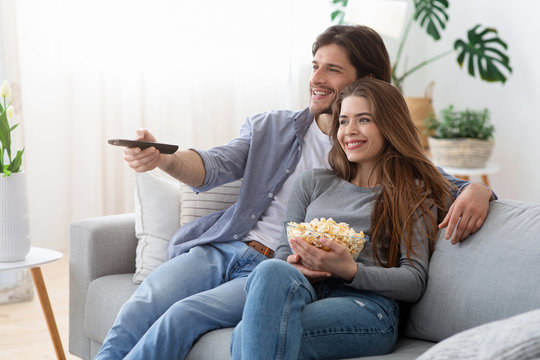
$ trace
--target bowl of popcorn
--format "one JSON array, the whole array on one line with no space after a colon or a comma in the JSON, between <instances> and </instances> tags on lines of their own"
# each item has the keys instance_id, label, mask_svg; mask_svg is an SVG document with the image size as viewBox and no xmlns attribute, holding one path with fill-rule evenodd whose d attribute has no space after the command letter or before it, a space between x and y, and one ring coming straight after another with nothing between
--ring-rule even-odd
<instances>
[{"instance_id":1,"label":"bowl of popcorn","mask_svg":"<svg viewBox=\"0 0 540 360\"><path fill-rule=\"evenodd\" d=\"M320 239L326 238L346 246L350 254L355 258L361 253L365 245L367 238L362 231L357 232L346 223L342 222L338 223L331 218L327 219L323 218L316 218L311 221L299 223L293 222L286 223L286 227L288 239L297 238L301 238L305 241L315 246L329 252L329 248L321 244Z\"/></svg>"}]
</instances>

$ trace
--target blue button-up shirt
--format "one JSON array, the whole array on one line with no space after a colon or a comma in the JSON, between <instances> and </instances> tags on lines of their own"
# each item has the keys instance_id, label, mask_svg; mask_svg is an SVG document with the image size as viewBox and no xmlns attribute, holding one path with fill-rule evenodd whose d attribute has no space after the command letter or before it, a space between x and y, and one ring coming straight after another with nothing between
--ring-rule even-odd
<instances>
[{"instance_id":1,"label":"blue button-up shirt","mask_svg":"<svg viewBox=\"0 0 540 360\"><path fill-rule=\"evenodd\" d=\"M314 118L308 108L297 112L281 110L269 112L249 117L241 128L239 136L223 146L219 146L206 151L196 149L204 161L206 176L203 185L193 190L202 192L223 184L243 178L238 201L227 209L197 219L181 227L173 236L169 242L168 251L169 258L180 255L195 246L210 243L240 240L250 231L271 202L274 196L281 188L286 179L292 174L301 157L304 136Z\"/></svg>"}]
</instances>

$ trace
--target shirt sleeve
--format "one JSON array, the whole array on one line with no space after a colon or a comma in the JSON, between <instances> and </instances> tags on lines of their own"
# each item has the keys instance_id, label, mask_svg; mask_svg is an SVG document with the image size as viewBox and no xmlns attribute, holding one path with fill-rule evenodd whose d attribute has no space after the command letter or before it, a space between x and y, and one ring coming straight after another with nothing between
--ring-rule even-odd
<instances>
[{"instance_id":1,"label":"shirt sleeve","mask_svg":"<svg viewBox=\"0 0 540 360\"><path fill-rule=\"evenodd\" d=\"M464 190L464 188L472 183L472 182L460 179L457 178L445 172L441 167L437 167L437 168L442 175L450 182L455 185L457 189L453 189L451 190L453 198L456 199L460 193ZM494 191L490 189L492 192L494 200L495 200L499 199Z\"/></svg>"},{"instance_id":2,"label":"shirt sleeve","mask_svg":"<svg viewBox=\"0 0 540 360\"><path fill-rule=\"evenodd\" d=\"M192 187L193 191L200 192L208 191L213 188L239 179L243 177L250 148L252 133L252 127L251 120L248 118L244 123L241 128L239 136L233 139L224 145L215 147L209 150L191 149L198 153L203 160L206 174L203 185L199 187Z\"/></svg>"},{"instance_id":3,"label":"shirt sleeve","mask_svg":"<svg viewBox=\"0 0 540 360\"><path fill-rule=\"evenodd\" d=\"M352 282L347 285L357 289L371 291L387 297L402 301L410 302L414 302L418 301L425 291L428 277L428 269L430 253L429 248L429 240L426 235L425 230L425 221L423 216L416 223L413 230L414 239L413 240L413 245L414 254L410 254L410 262L407 257L406 248L403 242L400 249L401 255L398 267L385 268L377 265L369 266L361 263L357 263L358 267L357 273ZM434 205L431 210L433 217L437 215Z\"/></svg>"}]
</instances>

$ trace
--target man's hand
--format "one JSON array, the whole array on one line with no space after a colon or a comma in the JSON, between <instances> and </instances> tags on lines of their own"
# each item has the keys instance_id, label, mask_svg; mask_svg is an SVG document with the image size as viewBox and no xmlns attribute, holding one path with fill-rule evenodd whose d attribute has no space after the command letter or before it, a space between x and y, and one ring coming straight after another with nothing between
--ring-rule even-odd
<instances>
[{"instance_id":1,"label":"man's hand","mask_svg":"<svg viewBox=\"0 0 540 360\"><path fill-rule=\"evenodd\" d=\"M493 197L491 190L482 184L478 183L471 183L465 189L456 199L449 209L448 213L441 224L439 224L439 228L447 228L445 234L445 238L455 244L465 239L471 234L475 233L482 225L487 216L489 208L489 203Z\"/></svg>"},{"instance_id":2,"label":"man's hand","mask_svg":"<svg viewBox=\"0 0 540 360\"><path fill-rule=\"evenodd\" d=\"M138 172L144 172L152 170L157 167L161 158L160 153L157 149L150 147L142 151L140 148L125 148L124 153L125 154L124 159L128 164L131 168ZM144 129L139 129L136 136L135 140L142 141L156 142L155 138L148 130Z\"/></svg>"}]
</instances>

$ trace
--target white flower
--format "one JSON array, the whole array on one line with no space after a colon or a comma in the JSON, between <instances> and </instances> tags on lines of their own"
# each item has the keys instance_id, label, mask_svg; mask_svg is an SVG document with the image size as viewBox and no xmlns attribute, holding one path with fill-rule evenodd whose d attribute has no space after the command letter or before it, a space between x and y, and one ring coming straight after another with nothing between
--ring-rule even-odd
<instances>
[{"instance_id":1,"label":"white flower","mask_svg":"<svg viewBox=\"0 0 540 360\"><path fill-rule=\"evenodd\" d=\"M0 88L0 97L9 98L11 98L12 94L11 86L7 80L6 81L5 79Z\"/></svg>"},{"instance_id":2,"label":"white flower","mask_svg":"<svg viewBox=\"0 0 540 360\"><path fill-rule=\"evenodd\" d=\"M7 118L9 120L13 117L14 113L14 109L12 105L11 105L9 106L8 106L6 110Z\"/></svg>"}]
</instances>

